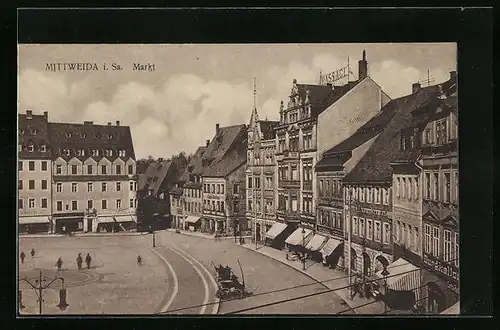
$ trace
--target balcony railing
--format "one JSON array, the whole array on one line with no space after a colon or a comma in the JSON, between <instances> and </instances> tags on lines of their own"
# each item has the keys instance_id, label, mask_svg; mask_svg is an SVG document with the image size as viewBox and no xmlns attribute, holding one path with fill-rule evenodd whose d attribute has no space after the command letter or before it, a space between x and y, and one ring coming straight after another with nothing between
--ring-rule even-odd
<instances>
[{"instance_id":1,"label":"balcony railing","mask_svg":"<svg viewBox=\"0 0 500 330\"><path fill-rule=\"evenodd\" d=\"M298 180L280 180L279 183L279 188L296 188L296 189L300 188L300 181Z\"/></svg>"}]
</instances>

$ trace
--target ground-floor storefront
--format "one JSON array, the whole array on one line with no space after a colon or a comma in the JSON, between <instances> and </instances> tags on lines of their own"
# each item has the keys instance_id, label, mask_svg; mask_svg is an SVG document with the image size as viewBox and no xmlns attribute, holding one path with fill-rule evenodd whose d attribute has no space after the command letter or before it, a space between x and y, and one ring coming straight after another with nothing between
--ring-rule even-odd
<instances>
[{"instance_id":1,"label":"ground-floor storefront","mask_svg":"<svg viewBox=\"0 0 500 330\"><path fill-rule=\"evenodd\" d=\"M226 217L216 216L211 215L211 216L204 215L202 218L202 223L201 228L203 228L204 232L212 234L215 233L227 233L227 221Z\"/></svg>"},{"instance_id":2,"label":"ground-floor storefront","mask_svg":"<svg viewBox=\"0 0 500 330\"><path fill-rule=\"evenodd\" d=\"M184 223L184 228L185 230L194 231L201 231L201 215L189 215L185 218Z\"/></svg>"},{"instance_id":3,"label":"ground-floor storefront","mask_svg":"<svg viewBox=\"0 0 500 330\"><path fill-rule=\"evenodd\" d=\"M439 314L456 304L460 298L458 281L430 271L426 269L422 269L422 305L424 308L426 313L433 314Z\"/></svg>"},{"instance_id":4,"label":"ground-floor storefront","mask_svg":"<svg viewBox=\"0 0 500 330\"><path fill-rule=\"evenodd\" d=\"M252 233L252 240L258 242L256 243L265 244L266 233L269 231L276 222L276 221L264 219L257 218L246 218L247 223L249 222L251 223Z\"/></svg>"},{"instance_id":5,"label":"ground-floor storefront","mask_svg":"<svg viewBox=\"0 0 500 330\"><path fill-rule=\"evenodd\" d=\"M376 273L383 270L387 266L393 261L393 256L378 250L375 250L365 246L360 245L356 243L351 243L352 251L351 249L352 270L357 274L366 277L372 277ZM345 257L348 258L346 250L345 252Z\"/></svg>"},{"instance_id":6,"label":"ground-floor storefront","mask_svg":"<svg viewBox=\"0 0 500 330\"><path fill-rule=\"evenodd\" d=\"M19 234L25 234L46 233L51 233L52 229L52 222L50 216L46 215L41 216L25 216L19 217L19 224L18 228Z\"/></svg>"}]
</instances>

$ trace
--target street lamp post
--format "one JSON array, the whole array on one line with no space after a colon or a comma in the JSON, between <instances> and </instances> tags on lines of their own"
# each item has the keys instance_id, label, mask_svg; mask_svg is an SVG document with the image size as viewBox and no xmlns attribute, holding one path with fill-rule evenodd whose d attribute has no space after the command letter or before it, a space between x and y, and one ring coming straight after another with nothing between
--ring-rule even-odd
<instances>
[{"instance_id":1,"label":"street lamp post","mask_svg":"<svg viewBox=\"0 0 500 330\"><path fill-rule=\"evenodd\" d=\"M303 256L302 260L303 264L303 270L306 270L306 261L305 244L305 228L302 228L302 234L303 238L302 242L303 250Z\"/></svg>"},{"instance_id":2,"label":"street lamp post","mask_svg":"<svg viewBox=\"0 0 500 330\"><path fill-rule=\"evenodd\" d=\"M17 281L22 282L26 282L36 293L38 298L39 306L39 314L42 315L43 305L43 291L51 286L55 281L60 280L61 282L61 288L59 294L60 301L57 306L61 311L65 310L68 305L66 301L66 297L65 280L61 277L57 277L51 280L48 278L42 275L42 270L39 271L39 278L35 279L34 284L27 278L22 278ZM22 311L25 307L22 302L22 290L19 290L19 306ZM50 280L46 285L45 283L49 280Z\"/></svg>"},{"instance_id":3,"label":"street lamp post","mask_svg":"<svg viewBox=\"0 0 500 330\"><path fill-rule=\"evenodd\" d=\"M153 247L156 247L155 236L155 224L153 221L152 234L152 241Z\"/></svg>"},{"instance_id":4,"label":"street lamp post","mask_svg":"<svg viewBox=\"0 0 500 330\"><path fill-rule=\"evenodd\" d=\"M384 295L388 294L387 293L387 275L391 274L387 271L387 267L388 266L384 265L384 268L381 274L384 276L384 280L385 286ZM387 305L385 301L384 302L384 314L386 314L387 310Z\"/></svg>"}]
</instances>

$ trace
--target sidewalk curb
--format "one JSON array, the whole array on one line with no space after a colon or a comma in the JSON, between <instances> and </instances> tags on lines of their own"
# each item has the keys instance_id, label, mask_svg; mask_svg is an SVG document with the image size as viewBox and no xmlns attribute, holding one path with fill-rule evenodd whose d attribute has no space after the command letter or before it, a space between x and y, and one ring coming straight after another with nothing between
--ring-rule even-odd
<instances>
[{"instance_id":1,"label":"sidewalk curb","mask_svg":"<svg viewBox=\"0 0 500 330\"><path fill-rule=\"evenodd\" d=\"M65 235L59 234L38 234L18 235L19 240L20 239L27 238L43 238L64 237L105 237L126 236L136 236L145 235L148 233L137 232L139 233L105 233L99 234L101 233L92 234L84 233L80 234L76 234L72 236Z\"/></svg>"},{"instance_id":2,"label":"sidewalk curb","mask_svg":"<svg viewBox=\"0 0 500 330\"><path fill-rule=\"evenodd\" d=\"M258 253L273 260L277 261L295 270L300 272L313 280L317 282L327 289L332 290L322 282L316 278L312 275L287 263L283 261L272 257L266 254L259 252L259 251L243 245L235 244L236 245L240 246L245 249ZM350 305L348 301L341 296L339 295L340 298L346 302L350 309L354 314L357 314L354 307Z\"/></svg>"},{"instance_id":3,"label":"sidewalk curb","mask_svg":"<svg viewBox=\"0 0 500 330\"><path fill-rule=\"evenodd\" d=\"M215 240L215 237L212 235L197 234L193 234L190 232L185 231L181 231L178 233L174 230L176 229L167 229L166 231L183 235L194 237L206 238L207 239ZM234 239L234 236L226 236L222 237L218 237L218 240L225 239ZM242 238L252 238L252 236L242 236Z\"/></svg>"}]
</instances>

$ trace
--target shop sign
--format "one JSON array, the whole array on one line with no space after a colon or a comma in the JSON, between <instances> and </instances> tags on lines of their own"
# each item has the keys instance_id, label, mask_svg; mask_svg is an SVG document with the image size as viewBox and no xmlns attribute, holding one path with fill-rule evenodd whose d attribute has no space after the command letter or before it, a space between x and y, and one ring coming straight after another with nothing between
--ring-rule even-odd
<instances>
[{"instance_id":1,"label":"shop sign","mask_svg":"<svg viewBox=\"0 0 500 330\"><path fill-rule=\"evenodd\" d=\"M208 194L206 198L209 199L221 200L225 198L225 196L223 195Z\"/></svg>"},{"instance_id":2,"label":"shop sign","mask_svg":"<svg viewBox=\"0 0 500 330\"><path fill-rule=\"evenodd\" d=\"M438 272L442 274L448 278L458 283L459 279L459 274L456 267L447 262L442 261L434 257L424 253L423 263L431 270Z\"/></svg>"}]
</instances>

